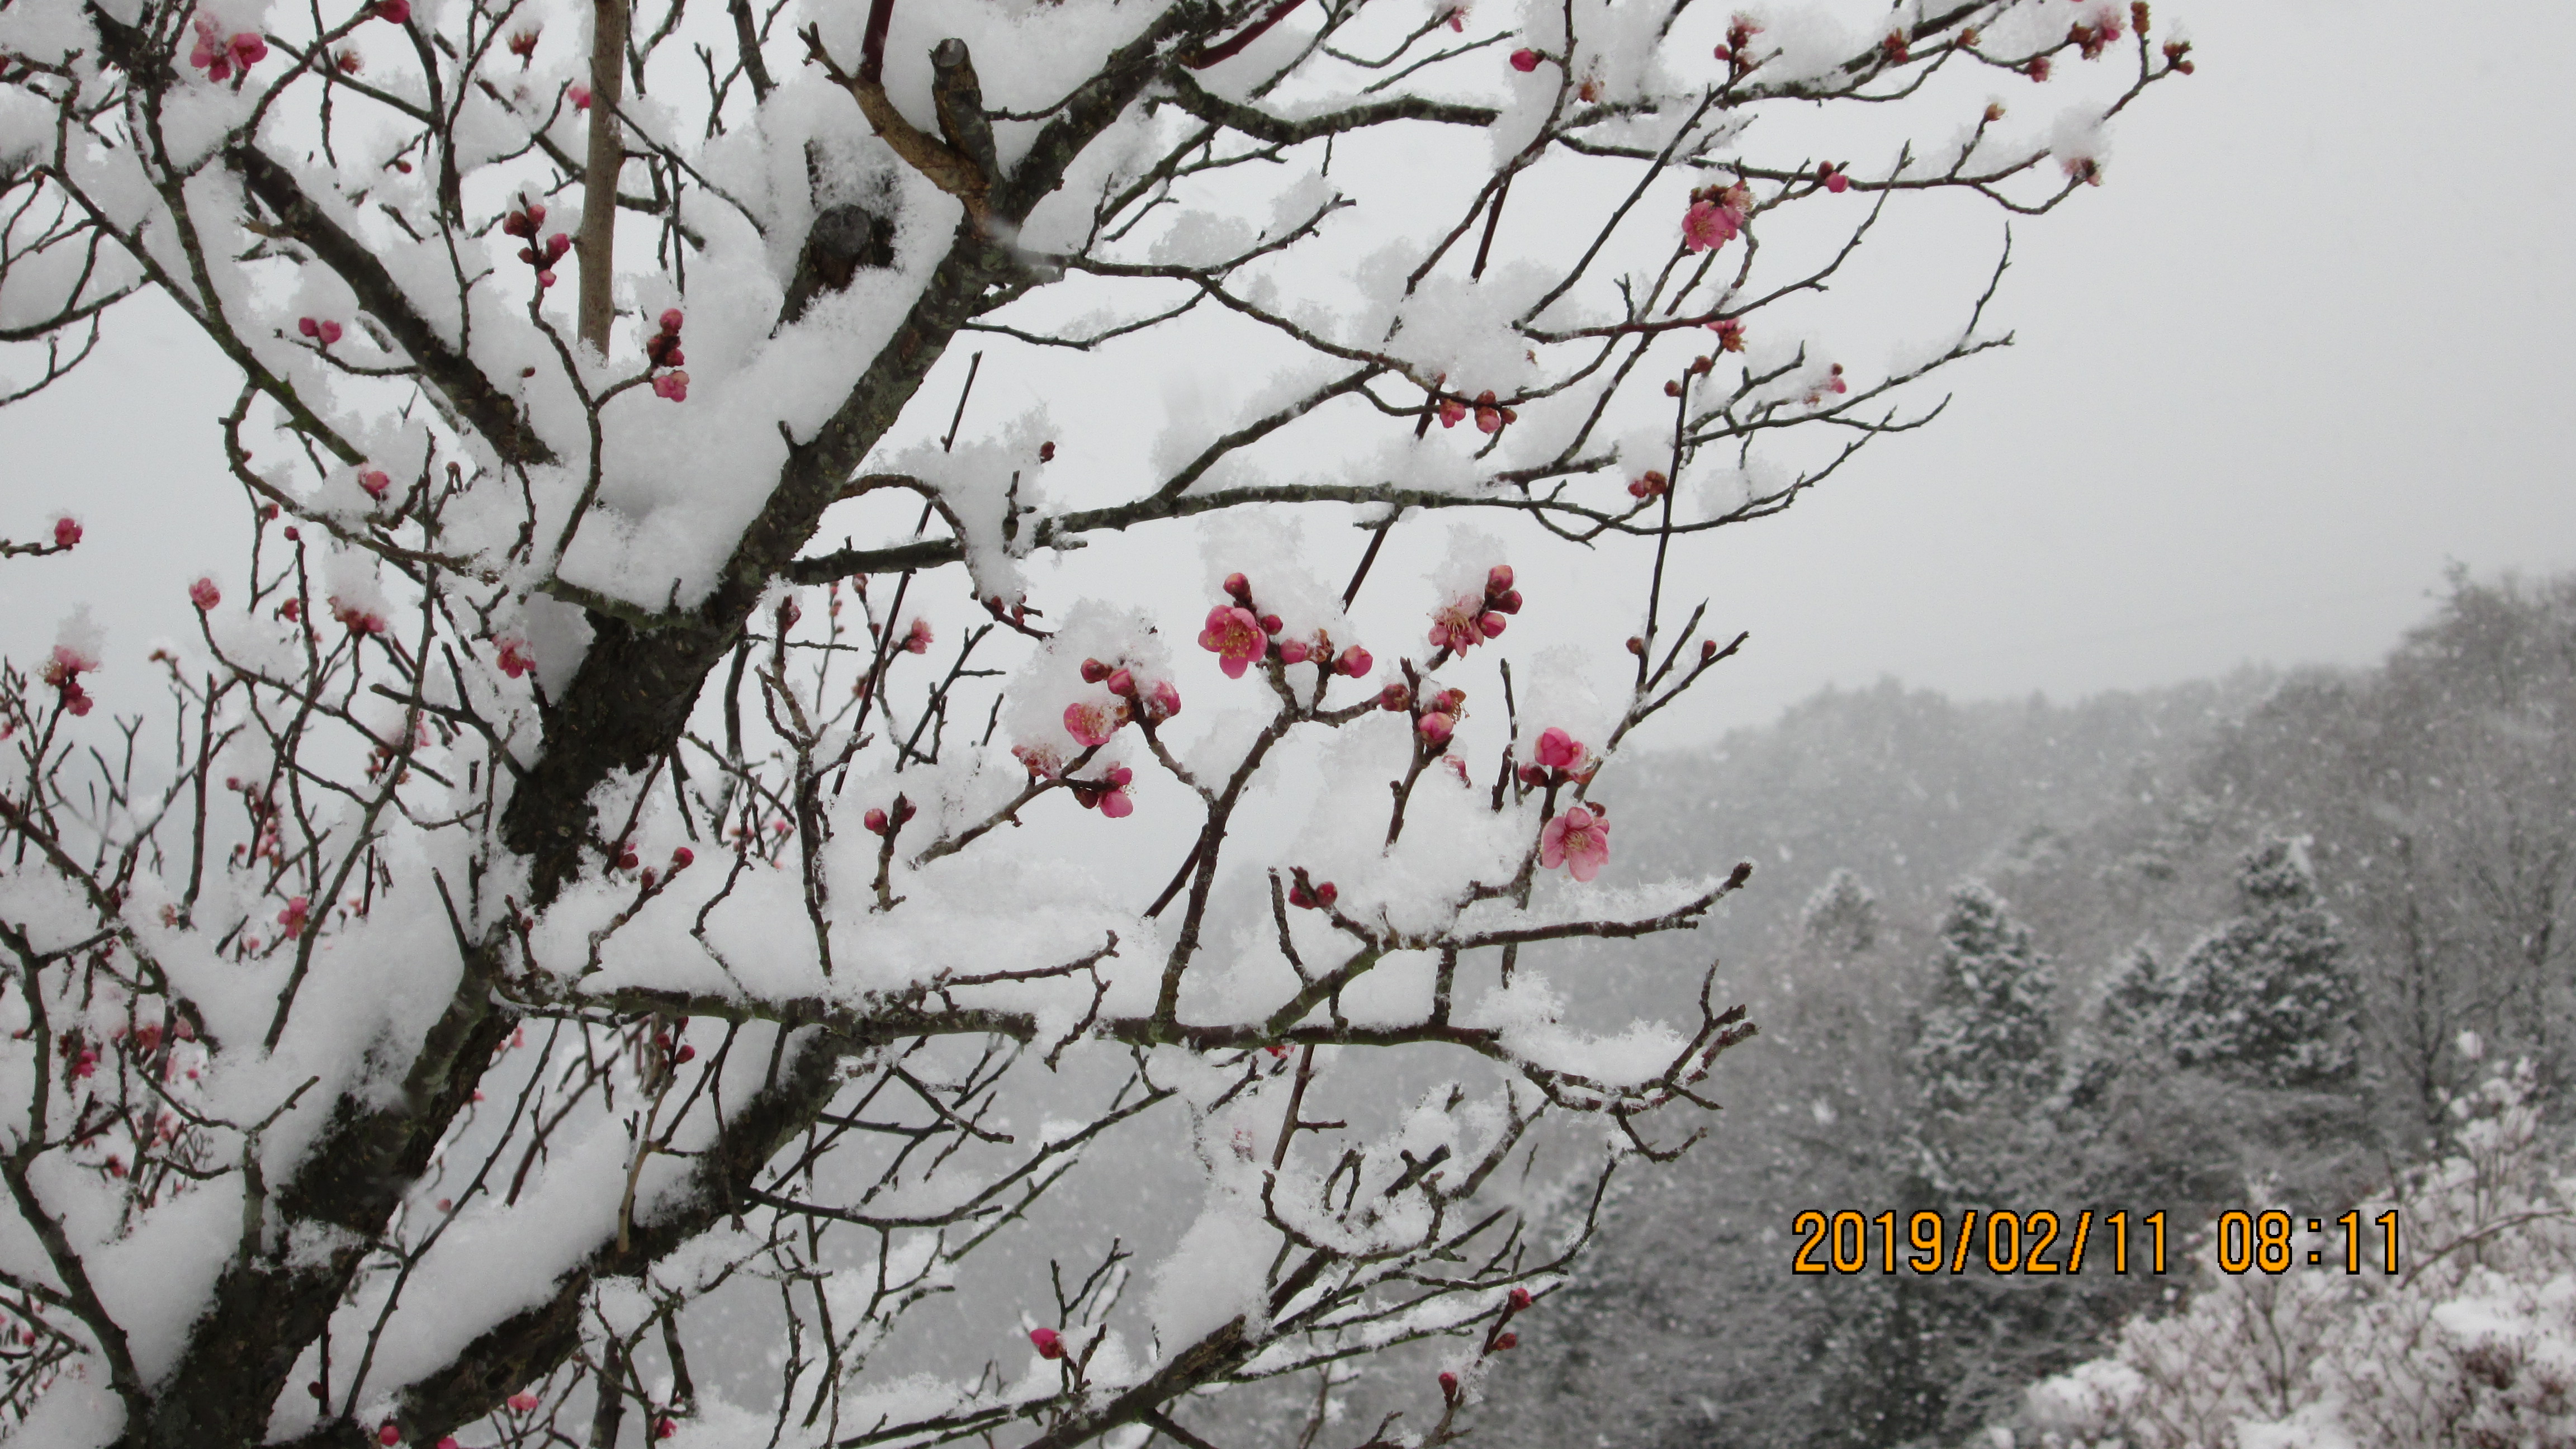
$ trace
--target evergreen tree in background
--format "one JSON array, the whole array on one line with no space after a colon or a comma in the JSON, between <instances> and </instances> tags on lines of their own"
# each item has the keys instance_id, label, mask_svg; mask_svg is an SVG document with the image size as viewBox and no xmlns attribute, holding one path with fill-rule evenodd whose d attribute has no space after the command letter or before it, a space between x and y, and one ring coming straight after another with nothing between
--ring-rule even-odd
<instances>
[{"instance_id":1,"label":"evergreen tree in background","mask_svg":"<svg viewBox=\"0 0 2576 1449\"><path fill-rule=\"evenodd\" d=\"M2219 927L2193 945L2180 966L2168 1028L2172 1055L2179 1065L2205 1068L2252 1084L2280 1088L2330 1088L2349 1083L2358 1066L2357 986L2332 919L2320 906L2304 841L2270 838L2244 856L2236 883L2248 913Z\"/></svg>"},{"instance_id":2,"label":"evergreen tree in background","mask_svg":"<svg viewBox=\"0 0 2576 1449\"><path fill-rule=\"evenodd\" d=\"M1810 955L1820 960L1845 962L1870 951L1877 941L1880 929L1878 896L1849 869L1837 867L1829 879L1810 896L1801 913L1800 926L1801 941Z\"/></svg>"},{"instance_id":3,"label":"evergreen tree in background","mask_svg":"<svg viewBox=\"0 0 2576 1449\"><path fill-rule=\"evenodd\" d=\"M1930 1002L1910 1059L1920 1086L1933 1106L1955 1112L1990 1103L1997 1097L2035 1097L2055 1085L2059 1058L2048 1015L2054 971L2004 900L1979 881L1955 888L1941 926Z\"/></svg>"}]
</instances>

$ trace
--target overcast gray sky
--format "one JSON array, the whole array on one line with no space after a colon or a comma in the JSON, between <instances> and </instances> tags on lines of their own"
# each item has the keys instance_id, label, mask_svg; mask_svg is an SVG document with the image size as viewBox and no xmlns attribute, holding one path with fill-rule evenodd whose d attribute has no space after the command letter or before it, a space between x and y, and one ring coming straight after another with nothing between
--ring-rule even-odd
<instances>
[{"instance_id":1,"label":"overcast gray sky","mask_svg":"<svg viewBox=\"0 0 2576 1449\"><path fill-rule=\"evenodd\" d=\"M1791 512L1702 549L1717 624L1754 631L1754 646L1696 698L1668 742L1762 720L1829 683L1856 687L1888 674L1964 697L2079 694L2218 673L2238 663L2369 662L2423 613L2449 559L2482 571L2576 567L2576 407L2567 403L2576 294L2565 260L2576 106L2562 58L2576 49L2576 9L2532 0L2494 0L2442 13L2384 0L2159 0L2157 24L2187 23L2201 72L2158 92L2117 130L2106 186L2021 232L1999 317L2021 340L1952 374L1958 401L1932 430L1888 442ZM7 477L0 534L37 537L53 507L80 509L92 539L75 557L0 568L0 644L30 661L71 601L89 599L112 629L111 702L139 706L148 638L191 630L181 588L197 568L238 569L239 496L216 471L214 420L232 401L221 367L171 314L122 313L104 356L63 388L0 414Z\"/></svg>"}]
</instances>

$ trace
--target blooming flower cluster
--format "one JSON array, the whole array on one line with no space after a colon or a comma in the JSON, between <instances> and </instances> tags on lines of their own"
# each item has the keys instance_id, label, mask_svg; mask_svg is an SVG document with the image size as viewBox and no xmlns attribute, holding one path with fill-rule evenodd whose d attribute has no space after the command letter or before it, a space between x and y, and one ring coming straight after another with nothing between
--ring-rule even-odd
<instances>
[{"instance_id":1,"label":"blooming flower cluster","mask_svg":"<svg viewBox=\"0 0 2576 1449\"><path fill-rule=\"evenodd\" d=\"M1364 648L1353 644L1335 654L1329 637L1320 633L1312 640L1278 638L1286 627L1277 614L1256 613L1249 581L1243 573L1233 573L1224 582L1223 588L1233 602L1211 608L1198 641L1201 647L1219 656L1220 666L1229 678L1240 678L1251 665L1274 657L1283 665L1314 663L1330 672L1354 678L1366 675L1374 666L1373 656ZM1178 711L1176 696L1169 712Z\"/></svg>"},{"instance_id":2,"label":"blooming flower cluster","mask_svg":"<svg viewBox=\"0 0 2576 1449\"><path fill-rule=\"evenodd\" d=\"M1706 187L1691 192L1691 204L1684 216L1682 228L1686 250L1693 252L1715 249L1738 235L1749 216L1752 205L1749 189L1740 181L1726 188Z\"/></svg>"},{"instance_id":3,"label":"blooming flower cluster","mask_svg":"<svg viewBox=\"0 0 2576 1449\"><path fill-rule=\"evenodd\" d=\"M1507 625L1506 615L1517 614L1522 606L1522 596L1514 587L1514 573L1510 565L1496 565L1489 571L1482 599L1466 595L1434 611L1429 637L1431 643L1447 651L1462 654L1482 641L1501 636Z\"/></svg>"},{"instance_id":4,"label":"blooming flower cluster","mask_svg":"<svg viewBox=\"0 0 2576 1449\"><path fill-rule=\"evenodd\" d=\"M1126 787L1132 782L1132 772L1124 766L1110 766L1098 782L1074 781L1065 782L1078 801L1085 809L1096 808L1105 816L1112 819L1123 818L1132 812L1133 804Z\"/></svg>"},{"instance_id":5,"label":"blooming flower cluster","mask_svg":"<svg viewBox=\"0 0 2576 1449\"><path fill-rule=\"evenodd\" d=\"M685 357L680 344L684 315L677 309L667 309L658 318L659 332L645 344L650 369L669 369L654 377L652 385L656 395L675 402L686 400L689 375L680 369Z\"/></svg>"},{"instance_id":6,"label":"blooming flower cluster","mask_svg":"<svg viewBox=\"0 0 2576 1449\"><path fill-rule=\"evenodd\" d=\"M198 36L189 55L189 64L203 71L209 81L220 82L234 78L237 72L244 79L252 66L265 58L268 48L264 39L256 32L244 31L225 37L212 17L200 11L192 21Z\"/></svg>"},{"instance_id":7,"label":"blooming flower cluster","mask_svg":"<svg viewBox=\"0 0 2576 1449\"><path fill-rule=\"evenodd\" d=\"M521 238L528 243L519 250L518 257L534 269L540 287L551 287L556 279L552 268L571 247L570 238L565 233L557 232L547 236L541 246L536 239L547 215L547 208L540 202L528 199L522 207L511 210L501 223L504 234Z\"/></svg>"},{"instance_id":8,"label":"blooming flower cluster","mask_svg":"<svg viewBox=\"0 0 2576 1449\"><path fill-rule=\"evenodd\" d=\"M102 664L97 658L69 644L56 644L41 673L43 682L59 690L62 706L75 716L86 716L95 703L80 684L79 677L82 673L98 670Z\"/></svg>"}]
</instances>

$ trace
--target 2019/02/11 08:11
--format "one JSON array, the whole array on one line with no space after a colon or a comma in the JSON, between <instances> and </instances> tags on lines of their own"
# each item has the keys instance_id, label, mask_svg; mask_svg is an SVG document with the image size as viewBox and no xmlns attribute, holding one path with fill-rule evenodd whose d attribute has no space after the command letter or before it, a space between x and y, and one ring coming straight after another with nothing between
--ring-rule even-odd
<instances>
[{"instance_id":1,"label":"2019/02/11 08:11","mask_svg":"<svg viewBox=\"0 0 2576 1449\"><path fill-rule=\"evenodd\" d=\"M1955 1231L1945 1215L1927 1208L1906 1218L1906 1251L1899 1251L1896 1211L1878 1213L1802 1211L1794 1217L1791 1230L1802 1238L1791 1265L1793 1273L1856 1273L1869 1270L1874 1255L1879 1272L1895 1273L1900 1263L1919 1274L1965 1273L1972 1264L1995 1274L2046 1275L2083 1272L2088 1257L2119 1275L2131 1271L2133 1218L2128 1211L2081 1210L2070 1227L2056 1211L1971 1210L1961 1210ZM2230 1210L2216 1215L2211 1240L2219 1269L2235 1275L2254 1269L2275 1275L2301 1263L2320 1268L2339 1263L2349 1275L2364 1271L2370 1238L2378 1238L2378 1266L2386 1275L2398 1273L2399 1214L2392 1208L2368 1222L2378 1233L2367 1232L2361 1210L2350 1210L2331 1220L2341 1235L2329 1231L2327 1218L2308 1217L2305 1230L2321 1239L2303 1251L2296 1240L2293 1215L2282 1209ZM2161 1275L2167 1268L2167 1213L2161 1210L2134 1218L2137 1263L2147 1272ZM2062 1238L2067 1244L2062 1259L2050 1255Z\"/></svg>"}]
</instances>

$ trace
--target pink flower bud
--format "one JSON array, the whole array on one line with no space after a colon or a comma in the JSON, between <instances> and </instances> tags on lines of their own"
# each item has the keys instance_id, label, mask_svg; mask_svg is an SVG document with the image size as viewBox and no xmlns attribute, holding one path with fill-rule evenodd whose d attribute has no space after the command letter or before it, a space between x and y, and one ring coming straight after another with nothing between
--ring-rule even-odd
<instances>
[{"instance_id":1,"label":"pink flower bud","mask_svg":"<svg viewBox=\"0 0 2576 1449\"><path fill-rule=\"evenodd\" d=\"M210 611L221 602L221 593L212 578L202 577L190 585L188 595L193 605L202 612Z\"/></svg>"},{"instance_id":2,"label":"pink flower bud","mask_svg":"<svg viewBox=\"0 0 2576 1449\"><path fill-rule=\"evenodd\" d=\"M1311 656L1312 651L1309 645L1301 641L1290 640L1281 642L1279 646L1279 656L1283 664L1293 665L1306 662Z\"/></svg>"},{"instance_id":3,"label":"pink flower bud","mask_svg":"<svg viewBox=\"0 0 2576 1449\"><path fill-rule=\"evenodd\" d=\"M1509 564L1499 564L1489 569L1486 585L1486 596L1492 599L1513 590L1515 582L1515 572Z\"/></svg>"},{"instance_id":4,"label":"pink flower bud","mask_svg":"<svg viewBox=\"0 0 2576 1449\"><path fill-rule=\"evenodd\" d=\"M1354 645L1343 651L1336 666L1340 673L1352 678L1364 677L1373 667L1373 658L1365 648Z\"/></svg>"},{"instance_id":5,"label":"pink flower bud","mask_svg":"<svg viewBox=\"0 0 2576 1449\"><path fill-rule=\"evenodd\" d=\"M1435 747L1444 746L1452 736L1455 722L1452 716L1435 711L1421 716L1417 723L1417 730L1426 744Z\"/></svg>"},{"instance_id":6,"label":"pink flower bud","mask_svg":"<svg viewBox=\"0 0 2576 1449\"><path fill-rule=\"evenodd\" d=\"M522 1414L531 1412L540 1407L541 1400L535 1393L523 1392L511 1395L505 1402L510 1410Z\"/></svg>"},{"instance_id":7,"label":"pink flower bud","mask_svg":"<svg viewBox=\"0 0 2576 1449\"><path fill-rule=\"evenodd\" d=\"M665 310L658 319L659 330L665 334L677 335L684 325L684 317L681 311L675 308Z\"/></svg>"},{"instance_id":8,"label":"pink flower bud","mask_svg":"<svg viewBox=\"0 0 2576 1449\"><path fill-rule=\"evenodd\" d=\"M73 517L66 515L54 521L52 532L56 547L66 549L76 546L84 537L82 525Z\"/></svg>"},{"instance_id":9,"label":"pink flower bud","mask_svg":"<svg viewBox=\"0 0 2576 1449\"><path fill-rule=\"evenodd\" d=\"M1488 639L1496 638L1506 630L1507 622L1504 615L1499 612L1487 612L1479 619L1478 624L1483 636Z\"/></svg>"},{"instance_id":10,"label":"pink flower bud","mask_svg":"<svg viewBox=\"0 0 2576 1449\"><path fill-rule=\"evenodd\" d=\"M621 852L616 861L615 868L622 870L635 870L640 861L636 852L630 849Z\"/></svg>"},{"instance_id":11,"label":"pink flower bud","mask_svg":"<svg viewBox=\"0 0 2576 1449\"><path fill-rule=\"evenodd\" d=\"M405 24L410 16L410 0L376 0L371 12L378 18L397 24Z\"/></svg>"},{"instance_id":12,"label":"pink flower bud","mask_svg":"<svg viewBox=\"0 0 2576 1449\"><path fill-rule=\"evenodd\" d=\"M1151 718L1158 721L1176 715L1181 710L1181 701L1175 686L1168 680L1156 681L1146 696L1147 712Z\"/></svg>"},{"instance_id":13,"label":"pink flower bud","mask_svg":"<svg viewBox=\"0 0 2576 1449\"><path fill-rule=\"evenodd\" d=\"M391 1421L387 1421L381 1425L376 1437L381 1445L392 1446L401 1442L401 1433L397 1425Z\"/></svg>"},{"instance_id":14,"label":"pink flower bud","mask_svg":"<svg viewBox=\"0 0 2576 1449\"><path fill-rule=\"evenodd\" d=\"M1264 614L1259 616L1258 622L1263 631L1269 635L1277 635L1283 630L1284 624L1280 617L1274 614Z\"/></svg>"},{"instance_id":15,"label":"pink flower bud","mask_svg":"<svg viewBox=\"0 0 2576 1449\"><path fill-rule=\"evenodd\" d=\"M1493 1347L1495 1351L1508 1351L1517 1347L1518 1341L1516 1333L1507 1332L1498 1336L1494 1342Z\"/></svg>"},{"instance_id":16,"label":"pink flower bud","mask_svg":"<svg viewBox=\"0 0 2576 1449\"><path fill-rule=\"evenodd\" d=\"M1387 685L1380 693L1379 702L1382 709L1391 712L1403 711L1408 708L1410 703L1410 691L1404 683L1396 682Z\"/></svg>"},{"instance_id":17,"label":"pink flower bud","mask_svg":"<svg viewBox=\"0 0 2576 1449\"><path fill-rule=\"evenodd\" d=\"M931 628L924 619L914 618L902 646L905 651L915 655L924 655L935 640Z\"/></svg>"},{"instance_id":18,"label":"pink flower bud","mask_svg":"<svg viewBox=\"0 0 2576 1449\"><path fill-rule=\"evenodd\" d=\"M1098 659L1086 658L1080 665L1080 676L1085 683L1101 683L1109 677L1110 667Z\"/></svg>"},{"instance_id":19,"label":"pink flower bud","mask_svg":"<svg viewBox=\"0 0 2576 1449\"><path fill-rule=\"evenodd\" d=\"M1541 56L1535 50L1523 48L1514 51L1509 58L1510 63L1516 71L1527 73L1534 71L1540 62Z\"/></svg>"},{"instance_id":20,"label":"pink flower bud","mask_svg":"<svg viewBox=\"0 0 2576 1449\"><path fill-rule=\"evenodd\" d=\"M1330 909L1337 899L1337 888L1333 882L1324 882L1315 886L1313 894L1317 908Z\"/></svg>"},{"instance_id":21,"label":"pink flower bud","mask_svg":"<svg viewBox=\"0 0 2576 1449\"><path fill-rule=\"evenodd\" d=\"M1498 599L1492 601L1495 609L1506 615L1515 615L1521 610L1524 601L1521 592L1515 589L1507 592Z\"/></svg>"},{"instance_id":22,"label":"pink flower bud","mask_svg":"<svg viewBox=\"0 0 2576 1449\"><path fill-rule=\"evenodd\" d=\"M1060 1335L1052 1329L1042 1327L1029 1331L1029 1339L1042 1359L1057 1360L1063 1358L1065 1352Z\"/></svg>"},{"instance_id":23,"label":"pink flower bud","mask_svg":"<svg viewBox=\"0 0 2576 1449\"><path fill-rule=\"evenodd\" d=\"M1239 602L1249 603L1251 591L1248 580L1244 574L1237 572L1229 575L1223 582L1224 591Z\"/></svg>"},{"instance_id":24,"label":"pink flower bud","mask_svg":"<svg viewBox=\"0 0 2576 1449\"><path fill-rule=\"evenodd\" d=\"M1532 1296L1526 1288L1516 1286L1510 1292L1508 1301L1512 1310L1517 1311L1528 1308L1532 1302Z\"/></svg>"},{"instance_id":25,"label":"pink flower bud","mask_svg":"<svg viewBox=\"0 0 2576 1449\"><path fill-rule=\"evenodd\" d=\"M1123 698L1134 698L1138 690L1130 670L1124 667L1111 670L1104 682L1110 692Z\"/></svg>"},{"instance_id":26,"label":"pink flower bud","mask_svg":"<svg viewBox=\"0 0 2576 1449\"><path fill-rule=\"evenodd\" d=\"M381 470L366 470L358 473L358 481L363 490L373 498L381 501L386 498L391 482L389 475Z\"/></svg>"},{"instance_id":27,"label":"pink flower bud","mask_svg":"<svg viewBox=\"0 0 2576 1449\"><path fill-rule=\"evenodd\" d=\"M297 326L300 334L307 337L319 337L319 327L316 319L309 316L299 318Z\"/></svg>"},{"instance_id":28,"label":"pink flower bud","mask_svg":"<svg viewBox=\"0 0 2576 1449\"><path fill-rule=\"evenodd\" d=\"M1438 1376L1438 1383L1444 1397L1454 1397L1458 1391L1459 1381L1457 1374L1450 1371L1441 1371Z\"/></svg>"},{"instance_id":29,"label":"pink flower bud","mask_svg":"<svg viewBox=\"0 0 2576 1449\"><path fill-rule=\"evenodd\" d=\"M557 280L556 274L552 270L542 268L536 272L536 279L542 288L551 288ZM657 391L661 390L657 385Z\"/></svg>"},{"instance_id":30,"label":"pink flower bud","mask_svg":"<svg viewBox=\"0 0 2576 1449\"><path fill-rule=\"evenodd\" d=\"M1292 884L1286 894L1287 903L1293 907L1301 909L1313 909L1316 905L1316 899L1304 885Z\"/></svg>"},{"instance_id":31,"label":"pink flower bud","mask_svg":"<svg viewBox=\"0 0 2576 1449\"><path fill-rule=\"evenodd\" d=\"M694 852L688 847L682 846L675 849L671 857L670 864L671 872L675 875L680 871L688 868L694 863Z\"/></svg>"},{"instance_id":32,"label":"pink flower bud","mask_svg":"<svg viewBox=\"0 0 2576 1449\"><path fill-rule=\"evenodd\" d=\"M883 808L871 808L863 815L863 827L872 833L883 835L888 831L888 820Z\"/></svg>"}]
</instances>

